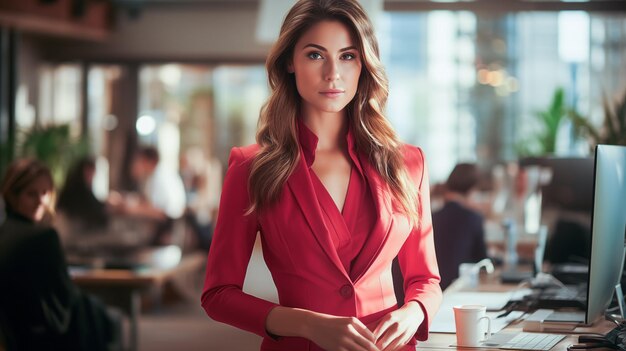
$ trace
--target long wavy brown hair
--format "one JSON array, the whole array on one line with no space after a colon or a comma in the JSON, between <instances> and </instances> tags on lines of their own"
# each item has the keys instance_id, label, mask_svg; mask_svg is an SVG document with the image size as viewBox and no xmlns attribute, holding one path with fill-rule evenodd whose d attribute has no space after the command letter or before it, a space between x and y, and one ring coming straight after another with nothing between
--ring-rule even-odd
<instances>
[{"instance_id":1,"label":"long wavy brown hair","mask_svg":"<svg viewBox=\"0 0 626 351\"><path fill-rule=\"evenodd\" d=\"M300 156L297 134L297 120L300 110L301 98L298 93L294 75L288 72L288 64L292 61L295 44L307 30L320 21L339 21L347 26L351 31L363 63L356 96L346 107L348 119L354 134L357 151L369 156L369 161L388 185L401 210L414 220L418 220L417 189L410 181L404 165L400 142L395 132L383 114L388 95L388 81L379 57L379 51L372 24L364 10L356 0L300 0L291 8L282 25L279 37L267 57L266 66L271 92L270 97L261 111L256 139L261 149L253 161L248 185L251 198L251 211L272 203L278 199L284 184L295 169Z\"/></svg>"}]
</instances>

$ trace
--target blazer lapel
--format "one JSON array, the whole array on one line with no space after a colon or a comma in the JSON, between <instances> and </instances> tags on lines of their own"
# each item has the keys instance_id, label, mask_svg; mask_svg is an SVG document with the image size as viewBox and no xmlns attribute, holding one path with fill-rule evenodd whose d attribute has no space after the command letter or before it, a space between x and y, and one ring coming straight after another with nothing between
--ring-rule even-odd
<instances>
[{"instance_id":1,"label":"blazer lapel","mask_svg":"<svg viewBox=\"0 0 626 351\"><path fill-rule=\"evenodd\" d=\"M288 178L287 183L290 190L293 194L311 230L313 235L322 249L337 268L348 280L350 278L339 258L336 250L332 242L329 231L325 226L320 206L315 193L307 165L302 154L292 175Z\"/></svg>"},{"instance_id":2,"label":"blazer lapel","mask_svg":"<svg viewBox=\"0 0 626 351\"><path fill-rule=\"evenodd\" d=\"M380 176L367 157L363 155L359 155L360 162L368 182L378 217L368 239L356 260L354 266L356 275L354 281L358 281L372 264L378 256L382 248L388 237L392 221L392 209L391 196L389 187Z\"/></svg>"}]
</instances>

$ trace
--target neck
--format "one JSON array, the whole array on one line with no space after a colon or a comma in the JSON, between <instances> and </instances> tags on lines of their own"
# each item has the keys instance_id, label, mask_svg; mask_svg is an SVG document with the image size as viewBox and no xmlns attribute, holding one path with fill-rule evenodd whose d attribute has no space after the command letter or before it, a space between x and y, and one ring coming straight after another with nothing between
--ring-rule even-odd
<instances>
[{"instance_id":1,"label":"neck","mask_svg":"<svg viewBox=\"0 0 626 351\"><path fill-rule=\"evenodd\" d=\"M468 199L466 195L461 194L454 192L447 191L444 195L445 202L446 201L453 201L461 204L465 206L469 205L468 204Z\"/></svg>"},{"instance_id":2,"label":"neck","mask_svg":"<svg viewBox=\"0 0 626 351\"><path fill-rule=\"evenodd\" d=\"M306 113L303 114L303 121L308 128L318 137L317 151L333 151L344 147L346 142L345 137L348 127L347 120L344 110L336 113L314 113L316 114Z\"/></svg>"},{"instance_id":3,"label":"neck","mask_svg":"<svg viewBox=\"0 0 626 351\"><path fill-rule=\"evenodd\" d=\"M13 219L31 223L35 223L33 220L19 213L8 206L7 206L6 210L6 214L8 218L12 218Z\"/></svg>"}]
</instances>

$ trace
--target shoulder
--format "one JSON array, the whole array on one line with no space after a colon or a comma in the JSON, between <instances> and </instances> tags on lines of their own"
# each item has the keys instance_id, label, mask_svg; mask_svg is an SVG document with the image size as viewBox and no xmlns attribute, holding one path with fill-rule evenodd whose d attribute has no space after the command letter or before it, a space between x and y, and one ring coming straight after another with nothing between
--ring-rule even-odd
<instances>
[{"instance_id":1,"label":"shoulder","mask_svg":"<svg viewBox=\"0 0 626 351\"><path fill-rule=\"evenodd\" d=\"M416 146L408 144L402 144L401 149L405 162L408 165L414 166L415 165L423 165L425 162L425 157L422 149Z\"/></svg>"},{"instance_id":2,"label":"shoulder","mask_svg":"<svg viewBox=\"0 0 626 351\"><path fill-rule=\"evenodd\" d=\"M482 214L476 210L472 209L467 209L469 213L468 215L473 221L476 225L482 226L484 221L484 218Z\"/></svg>"},{"instance_id":3,"label":"shoulder","mask_svg":"<svg viewBox=\"0 0 626 351\"><path fill-rule=\"evenodd\" d=\"M453 215L450 217L460 218L464 218L465 223L473 223L478 225L482 225L483 220L483 216L476 210L458 202L454 201L447 201L442 210L444 210Z\"/></svg>"},{"instance_id":4,"label":"shoulder","mask_svg":"<svg viewBox=\"0 0 626 351\"><path fill-rule=\"evenodd\" d=\"M411 177L417 180L421 181L425 172L426 166L426 162L423 150L419 147L408 144L403 144L401 147L402 154L404 159L404 164Z\"/></svg>"},{"instance_id":5,"label":"shoulder","mask_svg":"<svg viewBox=\"0 0 626 351\"><path fill-rule=\"evenodd\" d=\"M258 145L254 144L249 146L237 147L233 147L230 153L226 175L223 186L226 186L233 183L240 184L247 183L252 167L252 163L260 149Z\"/></svg>"},{"instance_id":6,"label":"shoulder","mask_svg":"<svg viewBox=\"0 0 626 351\"><path fill-rule=\"evenodd\" d=\"M52 230L53 232L53 228L42 226L13 217L9 215L6 219L0 226L0 234L4 237L9 237L16 236L20 237L25 235L23 234L35 234Z\"/></svg>"},{"instance_id":7,"label":"shoulder","mask_svg":"<svg viewBox=\"0 0 626 351\"><path fill-rule=\"evenodd\" d=\"M260 148L257 144L253 144L247 146L237 147L233 147L231 150L228 165L229 163L229 168L239 166L245 165L249 166L252 161L259 152Z\"/></svg>"},{"instance_id":8,"label":"shoulder","mask_svg":"<svg viewBox=\"0 0 626 351\"><path fill-rule=\"evenodd\" d=\"M1 246L9 252L24 250L32 252L33 248L60 247L60 240L57 232L53 227L36 225L31 223L25 223L17 220L7 219L0 227Z\"/></svg>"}]
</instances>

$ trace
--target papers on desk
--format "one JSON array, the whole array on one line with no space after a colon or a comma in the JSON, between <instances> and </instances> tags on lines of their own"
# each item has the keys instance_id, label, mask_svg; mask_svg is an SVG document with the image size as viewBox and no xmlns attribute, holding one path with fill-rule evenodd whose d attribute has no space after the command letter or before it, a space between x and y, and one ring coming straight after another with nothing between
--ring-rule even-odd
<instances>
[{"instance_id":1,"label":"papers on desk","mask_svg":"<svg viewBox=\"0 0 626 351\"><path fill-rule=\"evenodd\" d=\"M510 299L514 299L529 293L529 290L525 289L520 291L498 293L492 292L455 292L445 293L443 297L443 301L438 313L434 316L430 329L431 332L452 333L456 332L454 317L453 306L460 305L474 304L487 306L487 314L492 320L491 327L492 333L496 333L505 327L512 321L521 316L523 312L511 312L508 316L500 318L495 318L502 312L488 312L491 311L500 311Z\"/></svg>"}]
</instances>

